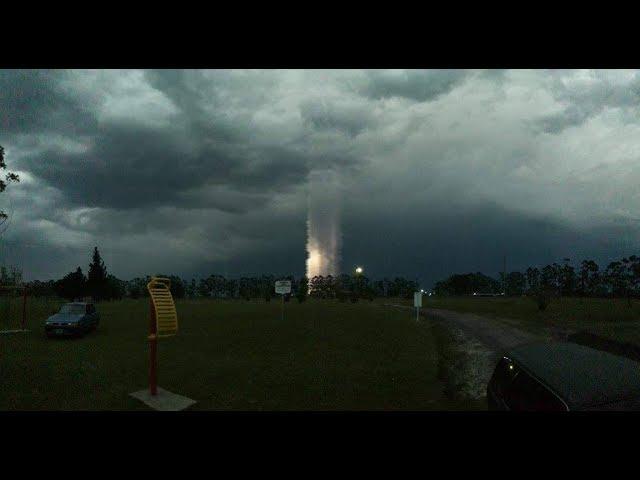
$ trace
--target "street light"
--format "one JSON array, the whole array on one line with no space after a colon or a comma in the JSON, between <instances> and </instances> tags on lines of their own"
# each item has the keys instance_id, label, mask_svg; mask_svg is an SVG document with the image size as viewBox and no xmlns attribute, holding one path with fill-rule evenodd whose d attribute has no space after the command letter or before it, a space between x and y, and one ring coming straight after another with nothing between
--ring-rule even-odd
<instances>
[{"instance_id":1,"label":"street light","mask_svg":"<svg viewBox=\"0 0 640 480\"><path fill-rule=\"evenodd\" d=\"M357 274L361 274L363 272L363 268L359 266L357 268L356 266L355 273Z\"/></svg>"}]
</instances>

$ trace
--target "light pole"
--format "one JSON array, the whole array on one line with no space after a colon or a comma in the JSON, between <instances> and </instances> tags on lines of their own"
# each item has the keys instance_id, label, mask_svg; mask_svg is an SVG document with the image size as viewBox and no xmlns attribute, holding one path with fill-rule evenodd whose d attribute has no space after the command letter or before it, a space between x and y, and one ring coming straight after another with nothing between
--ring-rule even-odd
<instances>
[{"instance_id":1,"label":"light pole","mask_svg":"<svg viewBox=\"0 0 640 480\"><path fill-rule=\"evenodd\" d=\"M361 293L361 279L363 271L363 268L360 266L356 266L355 271L355 280L354 291L355 297L356 299L360 297Z\"/></svg>"}]
</instances>

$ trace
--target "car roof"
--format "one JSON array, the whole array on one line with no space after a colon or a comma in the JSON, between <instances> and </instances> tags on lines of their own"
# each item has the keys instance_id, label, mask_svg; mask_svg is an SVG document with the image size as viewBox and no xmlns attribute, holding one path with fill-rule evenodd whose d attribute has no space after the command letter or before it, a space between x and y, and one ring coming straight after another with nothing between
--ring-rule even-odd
<instances>
[{"instance_id":1,"label":"car roof","mask_svg":"<svg viewBox=\"0 0 640 480\"><path fill-rule=\"evenodd\" d=\"M544 383L563 399L571 409L586 408L640 397L640 363L617 355L576 344L565 342L541 343L542 342L523 345L512 349L506 356L519 364Z\"/></svg>"}]
</instances>

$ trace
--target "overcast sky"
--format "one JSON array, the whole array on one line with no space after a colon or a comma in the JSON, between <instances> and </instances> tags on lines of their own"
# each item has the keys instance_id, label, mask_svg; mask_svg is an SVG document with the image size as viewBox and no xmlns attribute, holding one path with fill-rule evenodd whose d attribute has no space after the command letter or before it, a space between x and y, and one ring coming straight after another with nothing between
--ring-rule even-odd
<instances>
[{"instance_id":1,"label":"overcast sky","mask_svg":"<svg viewBox=\"0 0 640 480\"><path fill-rule=\"evenodd\" d=\"M453 272L481 271L495 276L506 253L508 271L570 258L576 263L587 257L603 262L638 251L640 227L640 75L633 71L462 71L351 71L347 70L195 71L26 71L0 70L0 145L5 146L8 167L22 178L0 195L0 207L12 215L8 228L0 237L0 260L22 266L26 279L55 279L80 265L86 271L93 245L98 245L109 271L124 279L160 272L184 276L304 273L308 180L310 171L332 169L340 178L343 271L361 263L370 276L401 275L419 279L425 286Z\"/></svg>"}]
</instances>

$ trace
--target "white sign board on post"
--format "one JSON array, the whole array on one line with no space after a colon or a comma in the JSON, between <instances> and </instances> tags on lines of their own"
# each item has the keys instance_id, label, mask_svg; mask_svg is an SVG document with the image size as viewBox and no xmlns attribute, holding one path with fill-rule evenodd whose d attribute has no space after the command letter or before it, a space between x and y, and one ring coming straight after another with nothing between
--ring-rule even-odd
<instances>
[{"instance_id":1,"label":"white sign board on post","mask_svg":"<svg viewBox=\"0 0 640 480\"><path fill-rule=\"evenodd\" d=\"M284 296L291 293L291 280L280 280L275 282L275 289L276 293L282 295L282 315L281 317L284 321Z\"/></svg>"},{"instance_id":2,"label":"white sign board on post","mask_svg":"<svg viewBox=\"0 0 640 480\"><path fill-rule=\"evenodd\" d=\"M419 310L422 305L422 292L414 292L414 305L416 309L416 321L419 321Z\"/></svg>"},{"instance_id":3,"label":"white sign board on post","mask_svg":"<svg viewBox=\"0 0 640 480\"><path fill-rule=\"evenodd\" d=\"M282 295L291 293L291 281L287 280L280 280L275 282L275 292L278 294L282 294Z\"/></svg>"},{"instance_id":4,"label":"white sign board on post","mask_svg":"<svg viewBox=\"0 0 640 480\"><path fill-rule=\"evenodd\" d=\"M414 307L419 308L417 307L422 307L422 292L415 292L414 295Z\"/></svg>"}]
</instances>

